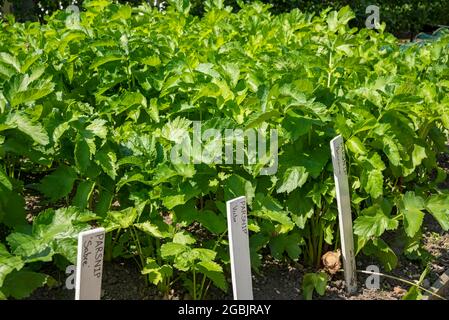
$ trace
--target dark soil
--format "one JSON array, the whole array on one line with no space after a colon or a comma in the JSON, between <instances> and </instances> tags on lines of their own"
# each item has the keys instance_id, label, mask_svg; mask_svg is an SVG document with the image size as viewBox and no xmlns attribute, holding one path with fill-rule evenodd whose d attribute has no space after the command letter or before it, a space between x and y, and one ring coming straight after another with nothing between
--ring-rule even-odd
<instances>
[{"instance_id":1,"label":"dark soil","mask_svg":"<svg viewBox=\"0 0 449 320\"><path fill-rule=\"evenodd\" d=\"M324 299L349 300L397 300L402 298L411 286L401 281L383 277L380 280L380 290L373 290L367 289L365 283L368 276L369 275L358 273L358 290L356 294L349 296L345 293L344 279L341 273L333 279L329 285ZM430 264L430 271L422 284L424 288L429 289L442 273L449 269L449 233L442 231L440 227L436 222L430 221L424 221L428 225L424 227L423 246L426 251L433 255L434 259ZM405 280L413 282L417 282L425 268L419 261L410 260L401 255L398 255L399 260L398 265L392 272L386 272L380 268L380 272ZM363 256L357 258L357 268L364 271L368 265L379 265L379 261ZM445 297L449 299L449 294Z\"/></svg>"},{"instance_id":2,"label":"dark soil","mask_svg":"<svg viewBox=\"0 0 449 320\"><path fill-rule=\"evenodd\" d=\"M111 263L107 262L104 263L102 288L102 299L107 300L153 300L158 298L158 294L157 289L153 286L146 285L143 277L135 264L130 260L125 262L115 262ZM65 283L67 276L62 271L54 270L49 270L48 274L55 278L58 282L57 286L50 288L40 288L36 290L30 298L34 300L73 300L75 295L74 290L68 290Z\"/></svg>"}]
</instances>

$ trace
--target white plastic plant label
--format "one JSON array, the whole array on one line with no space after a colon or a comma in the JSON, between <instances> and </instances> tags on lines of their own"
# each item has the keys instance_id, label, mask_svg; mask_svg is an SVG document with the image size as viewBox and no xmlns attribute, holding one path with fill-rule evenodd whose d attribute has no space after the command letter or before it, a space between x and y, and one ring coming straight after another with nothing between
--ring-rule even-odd
<instances>
[{"instance_id":1,"label":"white plastic plant label","mask_svg":"<svg viewBox=\"0 0 449 320\"><path fill-rule=\"evenodd\" d=\"M100 300L101 296L101 290L103 267L105 232L104 228L99 228L79 233L78 242L78 251L75 284L75 300Z\"/></svg>"},{"instance_id":2,"label":"white plastic plant label","mask_svg":"<svg viewBox=\"0 0 449 320\"><path fill-rule=\"evenodd\" d=\"M232 281L234 300L253 300L253 294L251 268L249 243L248 230L246 198L243 196L229 201L227 201L227 210L228 230L230 254Z\"/></svg>"},{"instance_id":3,"label":"white plastic plant label","mask_svg":"<svg viewBox=\"0 0 449 320\"><path fill-rule=\"evenodd\" d=\"M339 135L331 141L330 145L334 172L334 176L339 217L339 226L341 242L341 247L346 286L348 293L353 293L357 290L355 257L354 252L354 245L352 223L351 205L346 161L345 156L345 150L343 137Z\"/></svg>"}]
</instances>

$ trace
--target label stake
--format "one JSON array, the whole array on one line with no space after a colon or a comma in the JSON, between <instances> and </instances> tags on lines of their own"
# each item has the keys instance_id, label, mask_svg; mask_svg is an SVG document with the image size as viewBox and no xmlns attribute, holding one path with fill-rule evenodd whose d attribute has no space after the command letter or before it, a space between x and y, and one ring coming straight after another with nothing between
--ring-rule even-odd
<instances>
[{"instance_id":1,"label":"label stake","mask_svg":"<svg viewBox=\"0 0 449 320\"><path fill-rule=\"evenodd\" d=\"M101 290L103 267L104 248L105 232L104 228L99 228L79 233L78 240L78 250L75 283L75 300L100 300L101 296Z\"/></svg>"},{"instance_id":2,"label":"label stake","mask_svg":"<svg viewBox=\"0 0 449 320\"><path fill-rule=\"evenodd\" d=\"M340 134L330 142L335 184L339 218L339 225L343 263L347 292L350 294L355 293L357 289L355 256L354 253L354 245L351 210L349 187L345 154L344 142L342 137Z\"/></svg>"},{"instance_id":3,"label":"label stake","mask_svg":"<svg viewBox=\"0 0 449 320\"><path fill-rule=\"evenodd\" d=\"M253 300L253 294L251 268L249 243L248 230L246 197L243 196L229 201L227 201L227 210L228 232L230 252L230 256L232 280L233 292L234 300Z\"/></svg>"}]
</instances>

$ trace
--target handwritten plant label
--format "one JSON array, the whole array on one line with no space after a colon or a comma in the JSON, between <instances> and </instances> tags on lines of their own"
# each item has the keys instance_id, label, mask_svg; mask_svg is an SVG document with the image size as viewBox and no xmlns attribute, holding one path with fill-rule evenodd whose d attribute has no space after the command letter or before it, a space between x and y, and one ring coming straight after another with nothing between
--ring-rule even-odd
<instances>
[{"instance_id":1,"label":"handwritten plant label","mask_svg":"<svg viewBox=\"0 0 449 320\"><path fill-rule=\"evenodd\" d=\"M252 280L248 232L247 209L246 198L244 196L227 201L227 211L228 231L230 251L231 271L234 300L253 300Z\"/></svg>"},{"instance_id":2,"label":"handwritten plant label","mask_svg":"<svg viewBox=\"0 0 449 320\"><path fill-rule=\"evenodd\" d=\"M353 234L351 209L349 187L346 163L345 154L344 141L341 135L339 135L330 142L335 181L337 202L339 217L339 225L342 250L342 255L347 292L353 293L357 290L356 271Z\"/></svg>"},{"instance_id":3,"label":"handwritten plant label","mask_svg":"<svg viewBox=\"0 0 449 320\"><path fill-rule=\"evenodd\" d=\"M79 233L78 242L78 251L75 283L75 300L100 300L103 268L105 232L104 228L99 228Z\"/></svg>"}]
</instances>

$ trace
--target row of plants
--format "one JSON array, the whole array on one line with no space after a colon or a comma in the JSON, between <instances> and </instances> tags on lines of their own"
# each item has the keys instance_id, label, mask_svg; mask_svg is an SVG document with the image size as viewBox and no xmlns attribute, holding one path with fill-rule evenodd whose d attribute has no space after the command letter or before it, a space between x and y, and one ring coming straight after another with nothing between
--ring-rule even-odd
<instances>
[{"instance_id":1,"label":"row of plants","mask_svg":"<svg viewBox=\"0 0 449 320\"><path fill-rule=\"evenodd\" d=\"M364 27L367 16L366 8L371 5L377 5L380 9L382 21L387 24L387 31L397 34L409 33L413 36L427 28L433 28L439 25L449 25L449 21L446 13L449 6L449 0L434 1L428 0L401 0L397 1L379 0L339 0L335 1L327 0L263 0L263 2L272 5L271 12L276 13L280 13L287 12L296 8L305 11L318 13L330 6L336 11L347 5L351 6L356 15L354 20L350 22L358 27ZM71 4L82 5L82 0L64 0L56 1L46 0L42 1L26 0L9 0L14 6L14 13L19 20L39 20L43 21L45 16L59 9L66 8ZM196 15L202 16L210 7L210 1L196 0L192 0L190 13ZM120 2L135 5L145 2L155 6L159 6L163 3L169 4L177 1L150 0L121 0ZM232 7L234 11L238 11L242 4L247 4L255 1L253 0L220 0L219 2L227 6ZM0 0L0 7L4 1Z\"/></svg>"},{"instance_id":2,"label":"row of plants","mask_svg":"<svg viewBox=\"0 0 449 320\"><path fill-rule=\"evenodd\" d=\"M178 1L163 12L145 4L133 7L104 0L86 0L79 20L70 18L66 11L56 11L46 23L16 23L11 16L0 24L0 298L27 298L36 287L55 284L53 279L39 270L51 263L62 270L76 260L76 235L94 225L107 228L106 259L134 259L147 280L165 294L174 286L182 285L194 300L206 297L211 285L226 291L229 266L225 201L244 194L248 199L251 260L254 271L258 272L267 254L278 260L298 261L313 268L319 267L322 253L339 247L336 204L329 141L341 133L346 143L357 254L377 257L387 273L396 267L398 258L384 237L387 233L403 241L402 255L426 263L430 257L421 249L423 217L430 213L445 231L449 229L449 192L438 187L447 177L436 161L439 154L446 152L449 124L449 35L442 33L438 40L400 48L395 37L381 30L355 29L347 24L356 16L348 6L338 11L325 10L319 15L296 10L278 15L271 14L267 5L253 3L234 13L220 2L211 2L203 18L189 14L190 1ZM278 172L274 175L260 175L265 162L254 165L176 164L169 160L172 148L182 142L182 130L192 131L192 121L202 121L203 129L278 129L279 138ZM24 209L29 195L39 195L42 212L33 216Z\"/></svg>"}]
</instances>

